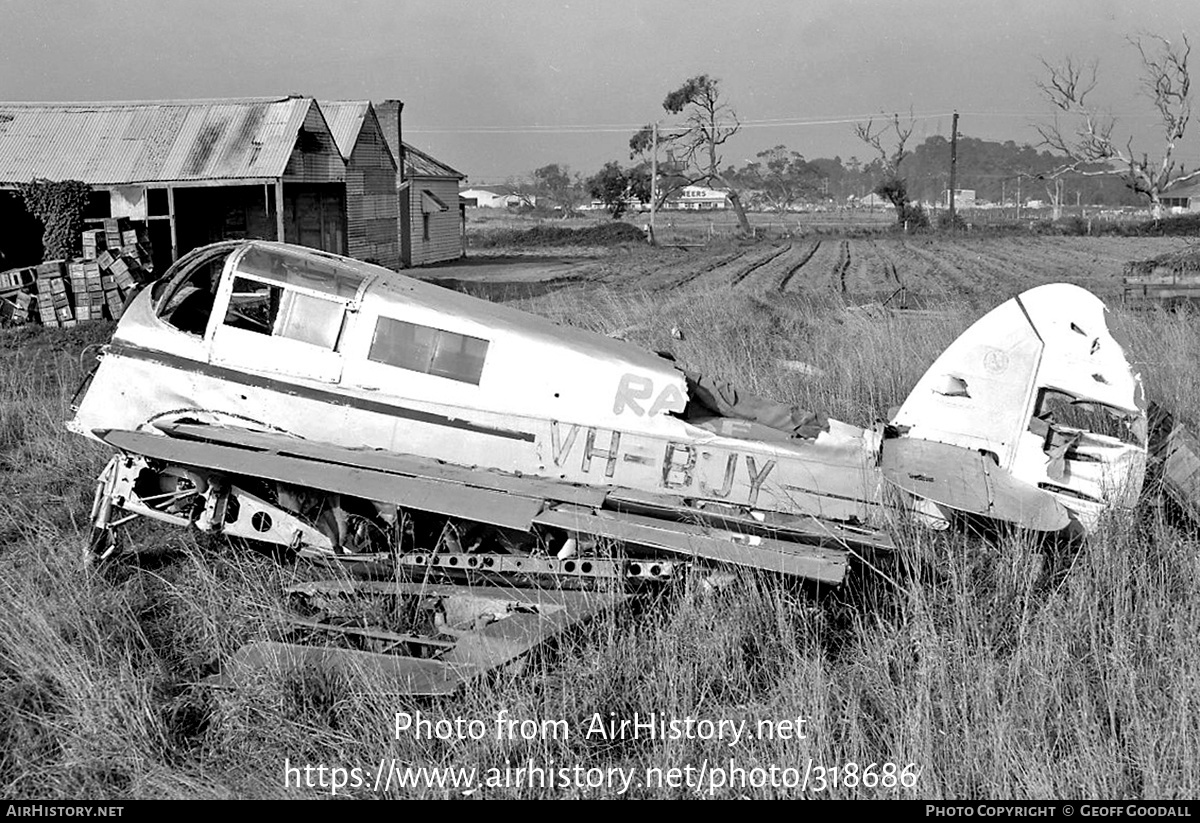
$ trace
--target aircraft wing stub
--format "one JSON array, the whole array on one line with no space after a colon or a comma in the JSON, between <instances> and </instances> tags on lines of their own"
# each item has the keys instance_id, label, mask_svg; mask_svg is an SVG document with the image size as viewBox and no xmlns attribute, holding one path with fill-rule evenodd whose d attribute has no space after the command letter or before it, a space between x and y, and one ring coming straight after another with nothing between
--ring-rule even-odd
<instances>
[{"instance_id":1,"label":"aircraft wing stub","mask_svg":"<svg viewBox=\"0 0 1200 823\"><path fill-rule=\"evenodd\" d=\"M490 489L470 487L447 480L400 475L358 466L348 466L288 455L213 443L185 440L133 431L97 430L95 436L123 451L190 466L201 466L231 474L270 479L294 485L389 502L421 510L523 531L531 529L532 518L545 506L543 499Z\"/></svg>"},{"instance_id":2,"label":"aircraft wing stub","mask_svg":"<svg viewBox=\"0 0 1200 823\"><path fill-rule=\"evenodd\" d=\"M606 494L605 489L525 476L519 476L485 468L461 466L433 459L369 448L352 448L300 438L285 434L206 424L160 422L155 424L158 429L173 438L226 445L340 465L453 483L532 497L542 497L583 505L600 505Z\"/></svg>"}]
</instances>

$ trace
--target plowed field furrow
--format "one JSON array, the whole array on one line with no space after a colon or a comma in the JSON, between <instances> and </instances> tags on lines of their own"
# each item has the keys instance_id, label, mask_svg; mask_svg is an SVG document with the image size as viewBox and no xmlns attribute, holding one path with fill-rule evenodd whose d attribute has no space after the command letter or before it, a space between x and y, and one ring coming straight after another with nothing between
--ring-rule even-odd
<instances>
[{"instance_id":1,"label":"plowed field furrow","mask_svg":"<svg viewBox=\"0 0 1200 823\"><path fill-rule=\"evenodd\" d=\"M764 267L790 250L793 247L789 244L777 248L764 256L759 257L747 264L742 266L731 278L731 285L738 285L752 273Z\"/></svg>"},{"instance_id":2,"label":"plowed field furrow","mask_svg":"<svg viewBox=\"0 0 1200 823\"><path fill-rule=\"evenodd\" d=\"M900 288L905 286L896 265L890 257L877 248L876 253L882 263L885 279L888 285Z\"/></svg>"},{"instance_id":3,"label":"plowed field furrow","mask_svg":"<svg viewBox=\"0 0 1200 823\"><path fill-rule=\"evenodd\" d=\"M933 293L964 300L974 306L977 295L965 273L940 253L941 245L937 253L913 243L901 241L905 251L913 257L917 263L917 274L905 278L912 288L922 292Z\"/></svg>"},{"instance_id":4,"label":"plowed field furrow","mask_svg":"<svg viewBox=\"0 0 1200 823\"><path fill-rule=\"evenodd\" d=\"M628 267L612 263L605 265L603 269L594 279L597 283L621 283L633 277L640 286L652 288L666 280L672 280L677 277L680 269L701 264L702 260L684 253L678 253L658 262L642 262L631 271Z\"/></svg>"},{"instance_id":5,"label":"plowed field furrow","mask_svg":"<svg viewBox=\"0 0 1200 823\"><path fill-rule=\"evenodd\" d=\"M832 273L832 287L834 291L840 294L845 294L847 290L846 283L847 271L852 263L851 258L850 245L848 240L842 240L839 245L838 252L838 259L833 268Z\"/></svg>"},{"instance_id":6,"label":"plowed field furrow","mask_svg":"<svg viewBox=\"0 0 1200 823\"><path fill-rule=\"evenodd\" d=\"M807 263L790 278L788 285L790 292L806 292L812 294L821 294L827 297L831 293L830 284L831 270L840 265L841 242L833 239L826 239L818 243Z\"/></svg>"},{"instance_id":7,"label":"plowed field furrow","mask_svg":"<svg viewBox=\"0 0 1200 823\"><path fill-rule=\"evenodd\" d=\"M956 239L939 244L938 252L964 281L966 290L970 292L975 306L981 307L1001 302L1019 292L1018 280L1006 266L997 262L988 249L977 244L966 244Z\"/></svg>"},{"instance_id":8,"label":"plowed field furrow","mask_svg":"<svg viewBox=\"0 0 1200 823\"><path fill-rule=\"evenodd\" d=\"M902 278L897 266L889 252L883 247L891 243L871 241L870 248L877 261L875 269L878 273L879 280L886 295L885 300L890 300L903 290L907 290L907 284Z\"/></svg>"},{"instance_id":9,"label":"plowed field furrow","mask_svg":"<svg viewBox=\"0 0 1200 823\"><path fill-rule=\"evenodd\" d=\"M1123 269L1131 261L1149 259L1196 243L1192 238L1063 237L1021 233L1014 234L900 235L887 234L856 238L814 237L766 242L737 248L697 249L684 253L666 249L624 257L581 262L565 277L556 271L537 287L539 292L567 285L622 284L653 292L689 285L696 289L730 287L763 295L806 294L817 299L859 303L893 299L910 307L930 307L949 302L969 305L975 311L989 308L1019 292L1050 282L1069 282L1085 287L1109 302L1120 294Z\"/></svg>"},{"instance_id":10,"label":"plowed field furrow","mask_svg":"<svg viewBox=\"0 0 1200 823\"><path fill-rule=\"evenodd\" d=\"M962 239L950 253L956 253L960 250L986 258L994 265L1007 271L1011 279L1028 288L1054 278L1052 272L1068 261L1079 264L1079 257L1068 253L1065 257L1057 246L1044 246L1039 237L1028 237L1018 244L999 242L992 240L982 240Z\"/></svg>"},{"instance_id":11,"label":"plowed field furrow","mask_svg":"<svg viewBox=\"0 0 1200 823\"><path fill-rule=\"evenodd\" d=\"M1039 242L1017 244L997 242L988 244L987 253L990 259L1008 271L1014 291L1020 291L1050 282L1073 282L1101 293L1100 278L1091 276L1092 266L1089 253L1069 252L1065 258L1054 260L1059 250L1055 247L1048 249ZM1113 274L1119 273L1120 263L1113 270ZM1071 276L1063 277L1068 271Z\"/></svg>"},{"instance_id":12,"label":"plowed field furrow","mask_svg":"<svg viewBox=\"0 0 1200 823\"><path fill-rule=\"evenodd\" d=\"M675 280L662 288L676 288L687 285L703 276L735 262L749 253L753 249L741 249L731 254L718 258L707 265L702 267Z\"/></svg>"},{"instance_id":13,"label":"plowed field furrow","mask_svg":"<svg viewBox=\"0 0 1200 823\"><path fill-rule=\"evenodd\" d=\"M799 258L787 268L778 283L777 291L785 291L792 280L801 269L810 262L821 246L821 240L814 240L811 245L801 253Z\"/></svg>"},{"instance_id":14,"label":"plowed field furrow","mask_svg":"<svg viewBox=\"0 0 1200 823\"><path fill-rule=\"evenodd\" d=\"M1120 291L1122 271L1128 258L1110 258L1091 243L1081 247L1074 247L1068 241L1078 238L1054 238L1048 246L1046 238L1029 238L1030 242L1019 245L995 243L991 251L993 257L1011 270L1015 279L1026 288L1049 282L1069 282L1091 289L1104 298Z\"/></svg>"},{"instance_id":15,"label":"plowed field furrow","mask_svg":"<svg viewBox=\"0 0 1200 823\"><path fill-rule=\"evenodd\" d=\"M891 273L881 255L877 240L849 240L851 264L846 268L844 277L845 291L848 295L855 295L854 300L871 300L877 297L885 297L899 287L892 284Z\"/></svg>"}]
</instances>

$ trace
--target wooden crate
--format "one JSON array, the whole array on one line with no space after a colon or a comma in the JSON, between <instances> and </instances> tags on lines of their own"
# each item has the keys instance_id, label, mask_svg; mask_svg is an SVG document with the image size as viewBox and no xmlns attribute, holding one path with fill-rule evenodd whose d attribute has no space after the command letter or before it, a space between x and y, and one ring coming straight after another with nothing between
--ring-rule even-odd
<instances>
[{"instance_id":1,"label":"wooden crate","mask_svg":"<svg viewBox=\"0 0 1200 823\"><path fill-rule=\"evenodd\" d=\"M83 256L85 260L92 261L96 260L98 256L106 247L106 235L103 229L97 230L87 230L82 233L82 240Z\"/></svg>"},{"instance_id":2,"label":"wooden crate","mask_svg":"<svg viewBox=\"0 0 1200 823\"><path fill-rule=\"evenodd\" d=\"M120 248L123 244L123 234L131 230L130 221L125 217L119 218L107 218L103 221L106 243L109 248Z\"/></svg>"}]
</instances>

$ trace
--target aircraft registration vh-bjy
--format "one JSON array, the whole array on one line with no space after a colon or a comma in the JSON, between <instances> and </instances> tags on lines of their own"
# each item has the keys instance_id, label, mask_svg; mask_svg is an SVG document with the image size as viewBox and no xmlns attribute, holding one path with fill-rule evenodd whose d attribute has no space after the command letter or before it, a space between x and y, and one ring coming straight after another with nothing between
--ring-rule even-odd
<instances>
[{"instance_id":1,"label":"aircraft registration vh-bjy","mask_svg":"<svg viewBox=\"0 0 1200 823\"><path fill-rule=\"evenodd\" d=\"M691 565L732 564L837 585L852 559L892 548L888 525L907 515L937 527L965 514L1042 532L1088 532L1105 509L1135 504L1146 465L1146 416L1141 384L1106 325L1104 303L1081 287L1044 285L1007 301L976 322L935 361L891 420L867 430L750 398L631 344L556 323L355 260L281 243L237 240L190 252L130 302L79 401L70 428L118 451L100 477L93 516L97 555L113 552L116 528L137 516L269 543L349 567L386 570L386 579L309 583L303 593L331 598L366 589L435 602L425 633L296 622L300 629L338 634L361 648L337 653L384 658L412 693L439 693L530 648L537 640L600 609L597 584L618 599L637 585L672 578ZM300 664L335 653L330 647L264 641L238 652L244 665L272 658Z\"/></svg>"}]
</instances>

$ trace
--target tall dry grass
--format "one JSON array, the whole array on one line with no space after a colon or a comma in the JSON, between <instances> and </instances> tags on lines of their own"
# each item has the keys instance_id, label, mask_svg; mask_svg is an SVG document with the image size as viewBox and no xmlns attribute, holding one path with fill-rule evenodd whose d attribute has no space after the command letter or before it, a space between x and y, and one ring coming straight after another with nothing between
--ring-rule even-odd
<instances>
[{"instance_id":1,"label":"tall dry grass","mask_svg":"<svg viewBox=\"0 0 1200 823\"><path fill-rule=\"evenodd\" d=\"M960 798L1194 797L1200 789L1200 547L1194 535L1151 512L1111 518L1086 546L1051 546L1018 534L981 537L902 530L899 557L879 576L864 567L839 591L817 591L749 573L716 592L695 584L631 611L614 611L558 646L449 699L400 698L372 674L264 672L232 689L202 684L243 641L272 635L283 585L304 572L228 543L150 527L137 535L147 557L96 571L80 567L93 478L107 455L60 428L80 369L77 353L90 338L42 334L0 350L0 562L0 794L11 797L315 797L329 792L285 784L284 763L375 768L386 757L402 765L498 768L534 762L549 767L632 768L736 764L743 768L913 764L920 774L912 788L829 787L809 796ZM731 377L752 389L865 426L901 400L929 362L974 319L965 310L942 318L867 321L847 316L832 305L723 291L658 294L583 289L556 291L527 305L562 322L625 335L651 349L670 349L686 364ZM1196 397L1198 334L1185 315L1114 316L1155 395L1182 410ZM748 722L804 718L806 739L678 740L606 740L584 734L593 716L628 718L634 713ZM397 711L438 718L566 720L569 739L442 741L393 734ZM470 796L605 796L616 788L476 788ZM798 788L719 787L713 796L798 796ZM708 790L633 785L631 796L708 796ZM388 796L463 796L463 788L390 788ZM802 360L823 372L807 378L777 366L779 360ZM341 794L372 796L371 784Z\"/></svg>"}]
</instances>

